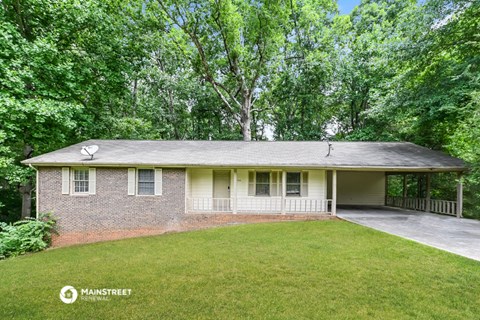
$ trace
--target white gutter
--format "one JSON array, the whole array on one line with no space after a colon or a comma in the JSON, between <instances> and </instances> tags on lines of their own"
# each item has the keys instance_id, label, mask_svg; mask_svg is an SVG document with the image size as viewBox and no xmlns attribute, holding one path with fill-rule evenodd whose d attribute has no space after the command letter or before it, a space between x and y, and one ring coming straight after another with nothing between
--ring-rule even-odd
<instances>
[{"instance_id":1,"label":"white gutter","mask_svg":"<svg viewBox=\"0 0 480 320\"><path fill-rule=\"evenodd\" d=\"M110 167L132 167L145 166L169 168L237 168L244 169L267 168L288 169L297 168L315 170L332 170L355 171L371 171L394 172L440 172L467 171L468 167L462 167L456 166L450 167L419 167L371 166L325 165L308 164L304 165L266 164L259 165L249 164L201 164L197 165L191 164L177 164L145 163L113 163L82 161L80 162L66 162L62 163L58 162L48 163L35 163L36 166L49 166L53 167L74 166ZM29 163L27 164L30 166L33 164Z\"/></svg>"}]
</instances>

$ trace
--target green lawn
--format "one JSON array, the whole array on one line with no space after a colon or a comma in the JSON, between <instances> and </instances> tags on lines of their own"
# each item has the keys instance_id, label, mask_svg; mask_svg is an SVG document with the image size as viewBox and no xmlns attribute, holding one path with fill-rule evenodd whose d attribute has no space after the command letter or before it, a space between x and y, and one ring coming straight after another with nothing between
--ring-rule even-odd
<instances>
[{"instance_id":1,"label":"green lawn","mask_svg":"<svg viewBox=\"0 0 480 320\"><path fill-rule=\"evenodd\" d=\"M480 315L480 263L386 234L341 221L313 221L245 225L78 246L53 250L0 262L0 319L16 318L35 319L91 319L95 318L110 319L207 319L253 318L258 319L333 319L478 319ZM131 288L131 297L113 297L108 301L87 302L79 299L70 306L59 301L59 291L66 284L78 288Z\"/></svg>"}]
</instances>

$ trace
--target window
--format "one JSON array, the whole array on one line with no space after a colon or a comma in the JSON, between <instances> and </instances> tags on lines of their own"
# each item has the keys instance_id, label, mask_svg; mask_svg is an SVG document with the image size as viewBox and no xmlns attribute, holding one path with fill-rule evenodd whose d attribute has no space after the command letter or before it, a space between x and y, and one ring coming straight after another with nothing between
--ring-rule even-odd
<instances>
[{"instance_id":1,"label":"window","mask_svg":"<svg viewBox=\"0 0 480 320\"><path fill-rule=\"evenodd\" d=\"M89 168L85 169L81 168L83 169L74 169L73 172L73 193L89 193Z\"/></svg>"},{"instance_id":2,"label":"window","mask_svg":"<svg viewBox=\"0 0 480 320\"><path fill-rule=\"evenodd\" d=\"M299 172L287 172L286 181L286 195L289 196L300 196L301 194L301 173Z\"/></svg>"},{"instance_id":3,"label":"window","mask_svg":"<svg viewBox=\"0 0 480 320\"><path fill-rule=\"evenodd\" d=\"M255 195L260 196L269 196L270 194L270 172L256 172L256 180L255 191L256 189Z\"/></svg>"},{"instance_id":4,"label":"window","mask_svg":"<svg viewBox=\"0 0 480 320\"><path fill-rule=\"evenodd\" d=\"M138 195L154 195L155 193L155 171L152 169L138 169Z\"/></svg>"},{"instance_id":5,"label":"window","mask_svg":"<svg viewBox=\"0 0 480 320\"><path fill-rule=\"evenodd\" d=\"M281 171L276 170L268 171L256 171L252 170L248 172L248 196L267 196L278 197L282 196L283 189L282 188L284 175L283 176ZM286 185L285 186L286 196L295 196L308 197L308 171L303 171L301 172L285 172Z\"/></svg>"}]
</instances>

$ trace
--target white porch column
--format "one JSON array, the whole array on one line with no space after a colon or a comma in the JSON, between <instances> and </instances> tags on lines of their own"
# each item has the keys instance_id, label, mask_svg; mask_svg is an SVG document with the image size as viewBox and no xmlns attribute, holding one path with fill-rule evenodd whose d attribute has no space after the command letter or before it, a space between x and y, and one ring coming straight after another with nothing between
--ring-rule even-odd
<instances>
[{"instance_id":1,"label":"white porch column","mask_svg":"<svg viewBox=\"0 0 480 320\"><path fill-rule=\"evenodd\" d=\"M281 212L284 216L286 213L286 205L285 201L286 195L286 174L285 170L282 170L282 188L281 205Z\"/></svg>"},{"instance_id":2,"label":"white porch column","mask_svg":"<svg viewBox=\"0 0 480 320\"><path fill-rule=\"evenodd\" d=\"M462 172L459 172L457 176L457 207L456 214L457 218L461 218L462 217L463 205L463 185Z\"/></svg>"},{"instance_id":3,"label":"white porch column","mask_svg":"<svg viewBox=\"0 0 480 320\"><path fill-rule=\"evenodd\" d=\"M233 169L233 206L233 214L237 214L237 177L237 169Z\"/></svg>"},{"instance_id":4,"label":"white porch column","mask_svg":"<svg viewBox=\"0 0 480 320\"><path fill-rule=\"evenodd\" d=\"M431 195L431 175L432 174L428 173L426 175L426 199L425 208L425 212L430 212L431 208L430 209Z\"/></svg>"},{"instance_id":5,"label":"white porch column","mask_svg":"<svg viewBox=\"0 0 480 320\"><path fill-rule=\"evenodd\" d=\"M336 170L332 170L332 215L335 216L336 216L337 198L337 172Z\"/></svg>"},{"instance_id":6,"label":"white porch column","mask_svg":"<svg viewBox=\"0 0 480 320\"><path fill-rule=\"evenodd\" d=\"M190 201L189 202L191 196L190 179L190 175L191 171L190 168L186 168L185 171L185 213L188 213L189 209L189 205Z\"/></svg>"}]
</instances>

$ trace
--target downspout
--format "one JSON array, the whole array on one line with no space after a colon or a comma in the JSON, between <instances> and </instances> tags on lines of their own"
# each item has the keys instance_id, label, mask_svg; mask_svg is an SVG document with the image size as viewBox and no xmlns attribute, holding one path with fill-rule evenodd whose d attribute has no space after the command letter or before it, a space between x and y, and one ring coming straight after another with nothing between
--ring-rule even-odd
<instances>
[{"instance_id":1,"label":"downspout","mask_svg":"<svg viewBox=\"0 0 480 320\"><path fill-rule=\"evenodd\" d=\"M28 164L30 165L28 166L36 171L36 176L35 191L36 197L35 195L36 201L35 205L36 211L36 219L38 219L39 213L39 187L38 189L39 183L39 173L37 168L35 168L32 164Z\"/></svg>"}]
</instances>

